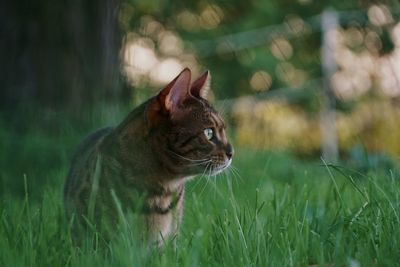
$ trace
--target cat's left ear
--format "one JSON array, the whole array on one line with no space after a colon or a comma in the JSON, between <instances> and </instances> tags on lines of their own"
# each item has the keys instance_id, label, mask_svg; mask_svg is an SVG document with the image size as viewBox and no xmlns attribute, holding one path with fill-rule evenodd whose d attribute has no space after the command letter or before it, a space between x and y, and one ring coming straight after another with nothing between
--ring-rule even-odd
<instances>
[{"instance_id":1,"label":"cat's left ear","mask_svg":"<svg viewBox=\"0 0 400 267\"><path fill-rule=\"evenodd\" d=\"M154 101L149 105L148 112L149 120L153 125L158 123L160 119L164 118L164 115L168 114L170 118L178 118L183 112L183 104L186 99L191 97L189 92L191 77L191 71L186 67L178 76L159 92ZM163 117L159 115L164 114Z\"/></svg>"},{"instance_id":2,"label":"cat's left ear","mask_svg":"<svg viewBox=\"0 0 400 267\"><path fill-rule=\"evenodd\" d=\"M195 97L200 98L206 99L208 93L210 89L211 80L211 76L209 71L207 69L197 80L192 83L190 90L190 94Z\"/></svg>"}]
</instances>

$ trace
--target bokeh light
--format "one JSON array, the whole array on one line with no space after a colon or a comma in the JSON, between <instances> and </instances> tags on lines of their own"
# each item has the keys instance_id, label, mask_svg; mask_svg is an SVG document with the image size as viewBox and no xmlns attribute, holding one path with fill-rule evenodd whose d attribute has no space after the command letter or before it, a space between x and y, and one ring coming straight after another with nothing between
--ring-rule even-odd
<instances>
[{"instance_id":1,"label":"bokeh light","mask_svg":"<svg viewBox=\"0 0 400 267\"><path fill-rule=\"evenodd\" d=\"M268 72L264 71L261 71L263 70L255 72L251 77L250 82L251 87L256 91L262 91L266 90L270 88L272 84L272 78L270 74Z\"/></svg>"}]
</instances>

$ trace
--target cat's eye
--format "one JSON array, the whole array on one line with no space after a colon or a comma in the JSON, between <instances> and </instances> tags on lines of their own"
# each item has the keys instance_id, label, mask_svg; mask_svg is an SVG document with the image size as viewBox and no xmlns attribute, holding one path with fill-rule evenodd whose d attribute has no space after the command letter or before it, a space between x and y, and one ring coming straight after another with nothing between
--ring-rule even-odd
<instances>
[{"instance_id":1,"label":"cat's eye","mask_svg":"<svg viewBox=\"0 0 400 267\"><path fill-rule=\"evenodd\" d=\"M205 130L204 128L204 133L207 139L210 140L212 139L214 135L213 131L214 130L210 128L206 128Z\"/></svg>"}]
</instances>

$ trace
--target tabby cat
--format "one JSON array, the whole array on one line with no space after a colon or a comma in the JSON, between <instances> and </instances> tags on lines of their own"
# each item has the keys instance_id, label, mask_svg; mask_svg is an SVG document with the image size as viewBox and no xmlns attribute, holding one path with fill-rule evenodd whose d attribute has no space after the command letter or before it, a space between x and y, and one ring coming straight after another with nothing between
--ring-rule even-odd
<instances>
[{"instance_id":1,"label":"tabby cat","mask_svg":"<svg viewBox=\"0 0 400 267\"><path fill-rule=\"evenodd\" d=\"M210 77L208 70L191 84L191 71L186 68L178 76L156 95L133 110L123 122L114 128L104 128L88 136L82 143L73 158L65 186L65 204L68 217L80 226L89 224L100 225L105 222L113 224L117 223L121 213L125 215L136 210L142 223L141 230L147 240L160 244L175 235L182 219L185 181L198 174L216 174L222 171L232 163L233 149L229 143L225 134L225 123L205 98L209 89Z\"/></svg>"}]
</instances>

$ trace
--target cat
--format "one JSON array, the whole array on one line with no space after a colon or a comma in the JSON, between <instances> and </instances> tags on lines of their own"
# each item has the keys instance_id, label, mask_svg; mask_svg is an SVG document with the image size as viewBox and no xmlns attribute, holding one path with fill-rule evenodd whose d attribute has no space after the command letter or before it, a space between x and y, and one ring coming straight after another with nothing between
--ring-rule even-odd
<instances>
[{"instance_id":1,"label":"cat","mask_svg":"<svg viewBox=\"0 0 400 267\"><path fill-rule=\"evenodd\" d=\"M80 145L72 160L70 170L64 187L64 197L67 216L78 227L85 225L101 225L105 222L112 225L118 222L118 218L131 212L139 212L143 237L151 243L162 244L176 235L182 220L185 188L185 182L199 174L217 175L231 164L234 151L226 136L224 121L206 99L210 84L210 74L208 70L191 84L191 71L186 67L181 73L156 95L133 110L121 124L114 128L104 128L88 136Z\"/></svg>"}]
</instances>

